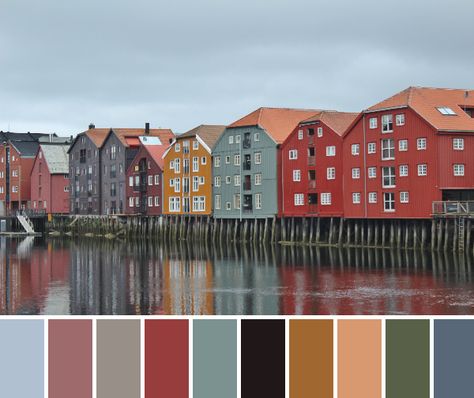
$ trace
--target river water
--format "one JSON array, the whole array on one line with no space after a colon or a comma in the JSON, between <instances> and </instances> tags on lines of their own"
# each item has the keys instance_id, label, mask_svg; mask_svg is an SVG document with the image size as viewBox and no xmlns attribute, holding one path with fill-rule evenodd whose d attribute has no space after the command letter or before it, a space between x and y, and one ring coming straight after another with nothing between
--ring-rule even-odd
<instances>
[{"instance_id":1,"label":"river water","mask_svg":"<svg viewBox=\"0 0 474 398\"><path fill-rule=\"evenodd\" d=\"M299 246L260 246L208 245L179 242L165 247L156 242L140 241L123 242L93 239L69 240L14 239L0 238L0 314L98 315L103 314L132 315L146 314L197 315L278 315L309 314L313 315L414 314L438 315L447 314L472 315L474 311L474 293L473 260L471 256L426 251L303 247Z\"/></svg>"}]
</instances>

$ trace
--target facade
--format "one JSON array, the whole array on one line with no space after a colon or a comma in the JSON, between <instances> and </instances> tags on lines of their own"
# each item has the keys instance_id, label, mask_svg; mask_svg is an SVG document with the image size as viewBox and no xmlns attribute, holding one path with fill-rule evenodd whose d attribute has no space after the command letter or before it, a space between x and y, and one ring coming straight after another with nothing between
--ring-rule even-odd
<instances>
[{"instance_id":1,"label":"facade","mask_svg":"<svg viewBox=\"0 0 474 398\"><path fill-rule=\"evenodd\" d=\"M69 197L69 171L68 152L69 144L52 144L40 144L31 174L31 208L34 210L43 210L47 213L62 214L68 214L70 206Z\"/></svg>"},{"instance_id":2,"label":"facade","mask_svg":"<svg viewBox=\"0 0 474 398\"><path fill-rule=\"evenodd\" d=\"M0 211L16 210L29 207L31 198L31 172L40 141L47 142L59 138L54 135L35 133L23 133L3 132L0 132L0 164Z\"/></svg>"},{"instance_id":3,"label":"facade","mask_svg":"<svg viewBox=\"0 0 474 398\"><path fill-rule=\"evenodd\" d=\"M163 162L162 157L165 151L168 146L163 144L157 137L140 137L140 149L127 170L127 177L126 195L127 201L125 214L148 215L160 215L162 212L162 192L163 182L162 178Z\"/></svg>"},{"instance_id":4,"label":"facade","mask_svg":"<svg viewBox=\"0 0 474 398\"><path fill-rule=\"evenodd\" d=\"M173 214L208 215L212 214L212 159L211 154L215 144L225 129L225 126L213 125L201 125L177 137L164 156L163 193L163 202L164 214Z\"/></svg>"},{"instance_id":5,"label":"facade","mask_svg":"<svg viewBox=\"0 0 474 398\"><path fill-rule=\"evenodd\" d=\"M431 218L433 202L445 200L474 200L474 104L474 91L411 87L361 113L345 133L343 145L344 175L344 208L345 218Z\"/></svg>"},{"instance_id":6,"label":"facade","mask_svg":"<svg viewBox=\"0 0 474 398\"><path fill-rule=\"evenodd\" d=\"M281 177L280 173L281 157L279 147L299 123L315 114L318 110L305 110L282 108L261 108L228 126L217 142L213 152L213 178L214 214L215 218L265 218L272 217L278 214L278 182Z\"/></svg>"},{"instance_id":7,"label":"facade","mask_svg":"<svg viewBox=\"0 0 474 398\"><path fill-rule=\"evenodd\" d=\"M96 128L92 123L87 130L77 135L70 147L68 152L69 156L70 198L70 214L87 214L98 215L102 214L101 201L101 154L100 150L106 137L110 130L107 128Z\"/></svg>"},{"instance_id":8,"label":"facade","mask_svg":"<svg viewBox=\"0 0 474 398\"><path fill-rule=\"evenodd\" d=\"M101 191L102 214L124 214L126 210L126 186L128 182L126 179L126 173L128 168L134 159L140 148L140 137L155 137L159 140L161 145L167 145L174 139L174 135L170 129L150 129L147 123L144 129L138 129L116 128L110 130L105 139L101 149Z\"/></svg>"},{"instance_id":9,"label":"facade","mask_svg":"<svg viewBox=\"0 0 474 398\"><path fill-rule=\"evenodd\" d=\"M296 217L330 217L343 215L343 198L342 135L357 116L357 114L332 111L322 111L299 124L282 144L281 176L279 183L280 216Z\"/></svg>"}]
</instances>

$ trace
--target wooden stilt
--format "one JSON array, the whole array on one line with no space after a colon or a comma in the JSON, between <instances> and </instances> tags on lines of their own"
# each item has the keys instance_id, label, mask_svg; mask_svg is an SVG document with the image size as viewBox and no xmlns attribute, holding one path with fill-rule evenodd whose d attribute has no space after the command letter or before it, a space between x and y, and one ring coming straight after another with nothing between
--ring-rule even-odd
<instances>
[{"instance_id":1,"label":"wooden stilt","mask_svg":"<svg viewBox=\"0 0 474 398\"><path fill-rule=\"evenodd\" d=\"M366 245L369 246L371 245L372 239L372 222L373 221L369 220L367 222L367 241Z\"/></svg>"},{"instance_id":2,"label":"wooden stilt","mask_svg":"<svg viewBox=\"0 0 474 398\"><path fill-rule=\"evenodd\" d=\"M374 237L374 246L377 247L379 242L378 237L379 239L379 220L375 220Z\"/></svg>"},{"instance_id":3,"label":"wooden stilt","mask_svg":"<svg viewBox=\"0 0 474 398\"><path fill-rule=\"evenodd\" d=\"M427 227L425 222L423 221L422 220L422 224L421 229L422 227L421 236L421 249L424 249L427 237Z\"/></svg>"},{"instance_id":4,"label":"wooden stilt","mask_svg":"<svg viewBox=\"0 0 474 398\"><path fill-rule=\"evenodd\" d=\"M443 240L444 222L444 219L440 219L438 224L437 231L437 250L440 251L441 249L442 244Z\"/></svg>"},{"instance_id":5,"label":"wooden stilt","mask_svg":"<svg viewBox=\"0 0 474 398\"><path fill-rule=\"evenodd\" d=\"M314 231L313 232L314 219L312 216L309 220L309 243L312 243L313 239L313 235Z\"/></svg>"},{"instance_id":6,"label":"wooden stilt","mask_svg":"<svg viewBox=\"0 0 474 398\"><path fill-rule=\"evenodd\" d=\"M270 241L272 242L276 242L276 231L277 219L276 214L273 218L271 230L271 236Z\"/></svg>"},{"instance_id":7,"label":"wooden stilt","mask_svg":"<svg viewBox=\"0 0 474 398\"><path fill-rule=\"evenodd\" d=\"M356 220L355 223L355 231L354 236L355 234L354 240L354 244L357 245L359 244L359 220Z\"/></svg>"},{"instance_id":8,"label":"wooden stilt","mask_svg":"<svg viewBox=\"0 0 474 398\"><path fill-rule=\"evenodd\" d=\"M334 221L333 217L330 217L329 235L328 239L328 243L331 245L333 241L333 235Z\"/></svg>"},{"instance_id":9,"label":"wooden stilt","mask_svg":"<svg viewBox=\"0 0 474 398\"><path fill-rule=\"evenodd\" d=\"M405 249L408 249L409 245L409 223L407 220L405 223Z\"/></svg>"},{"instance_id":10,"label":"wooden stilt","mask_svg":"<svg viewBox=\"0 0 474 398\"><path fill-rule=\"evenodd\" d=\"M472 233L471 228L472 228L471 221L472 220L468 219L466 225L466 236L465 251L468 252L470 248L471 234Z\"/></svg>"},{"instance_id":11,"label":"wooden stilt","mask_svg":"<svg viewBox=\"0 0 474 398\"><path fill-rule=\"evenodd\" d=\"M294 242L295 236L295 217L291 217L291 224L290 241L293 242Z\"/></svg>"},{"instance_id":12,"label":"wooden stilt","mask_svg":"<svg viewBox=\"0 0 474 398\"><path fill-rule=\"evenodd\" d=\"M394 224L394 220L390 220L390 246L393 248L395 245L395 233Z\"/></svg>"},{"instance_id":13,"label":"wooden stilt","mask_svg":"<svg viewBox=\"0 0 474 398\"><path fill-rule=\"evenodd\" d=\"M344 221L343 217L340 217L339 222L339 228L338 245L340 246L342 245L343 237L343 233Z\"/></svg>"},{"instance_id":14,"label":"wooden stilt","mask_svg":"<svg viewBox=\"0 0 474 398\"><path fill-rule=\"evenodd\" d=\"M449 219L446 219L445 222L444 243L444 249L446 252L448 248L449 236Z\"/></svg>"},{"instance_id":15,"label":"wooden stilt","mask_svg":"<svg viewBox=\"0 0 474 398\"><path fill-rule=\"evenodd\" d=\"M320 217L317 217L316 230L316 243L319 243L320 241Z\"/></svg>"},{"instance_id":16,"label":"wooden stilt","mask_svg":"<svg viewBox=\"0 0 474 398\"><path fill-rule=\"evenodd\" d=\"M264 226L263 241L266 242L267 242L269 234L269 221L268 217L266 218L265 219Z\"/></svg>"},{"instance_id":17,"label":"wooden stilt","mask_svg":"<svg viewBox=\"0 0 474 398\"><path fill-rule=\"evenodd\" d=\"M283 241L287 241L287 233L286 224L286 220L283 216L280 220L281 228L281 240Z\"/></svg>"},{"instance_id":18,"label":"wooden stilt","mask_svg":"<svg viewBox=\"0 0 474 398\"><path fill-rule=\"evenodd\" d=\"M385 247L386 235L386 229L385 220L380 221L382 222L381 239L382 248L383 247Z\"/></svg>"}]
</instances>

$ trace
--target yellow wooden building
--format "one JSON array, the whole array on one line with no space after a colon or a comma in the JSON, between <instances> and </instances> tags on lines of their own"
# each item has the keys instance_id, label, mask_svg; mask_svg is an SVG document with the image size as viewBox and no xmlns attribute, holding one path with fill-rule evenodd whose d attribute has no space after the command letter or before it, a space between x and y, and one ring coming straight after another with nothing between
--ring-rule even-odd
<instances>
[{"instance_id":1,"label":"yellow wooden building","mask_svg":"<svg viewBox=\"0 0 474 398\"><path fill-rule=\"evenodd\" d=\"M164 163L163 178L163 214L182 215L210 215L212 211L212 150L219 137L224 131L227 126L213 125L201 125L177 137L163 156Z\"/></svg>"}]
</instances>

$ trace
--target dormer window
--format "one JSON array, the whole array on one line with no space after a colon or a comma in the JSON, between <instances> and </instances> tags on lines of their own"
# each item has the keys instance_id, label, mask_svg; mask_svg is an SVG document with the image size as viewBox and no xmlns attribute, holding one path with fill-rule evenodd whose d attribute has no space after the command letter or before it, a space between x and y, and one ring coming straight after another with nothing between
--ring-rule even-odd
<instances>
[{"instance_id":1,"label":"dormer window","mask_svg":"<svg viewBox=\"0 0 474 398\"><path fill-rule=\"evenodd\" d=\"M455 115L457 115L451 108L447 107L437 107L437 109L441 114L450 116Z\"/></svg>"}]
</instances>

